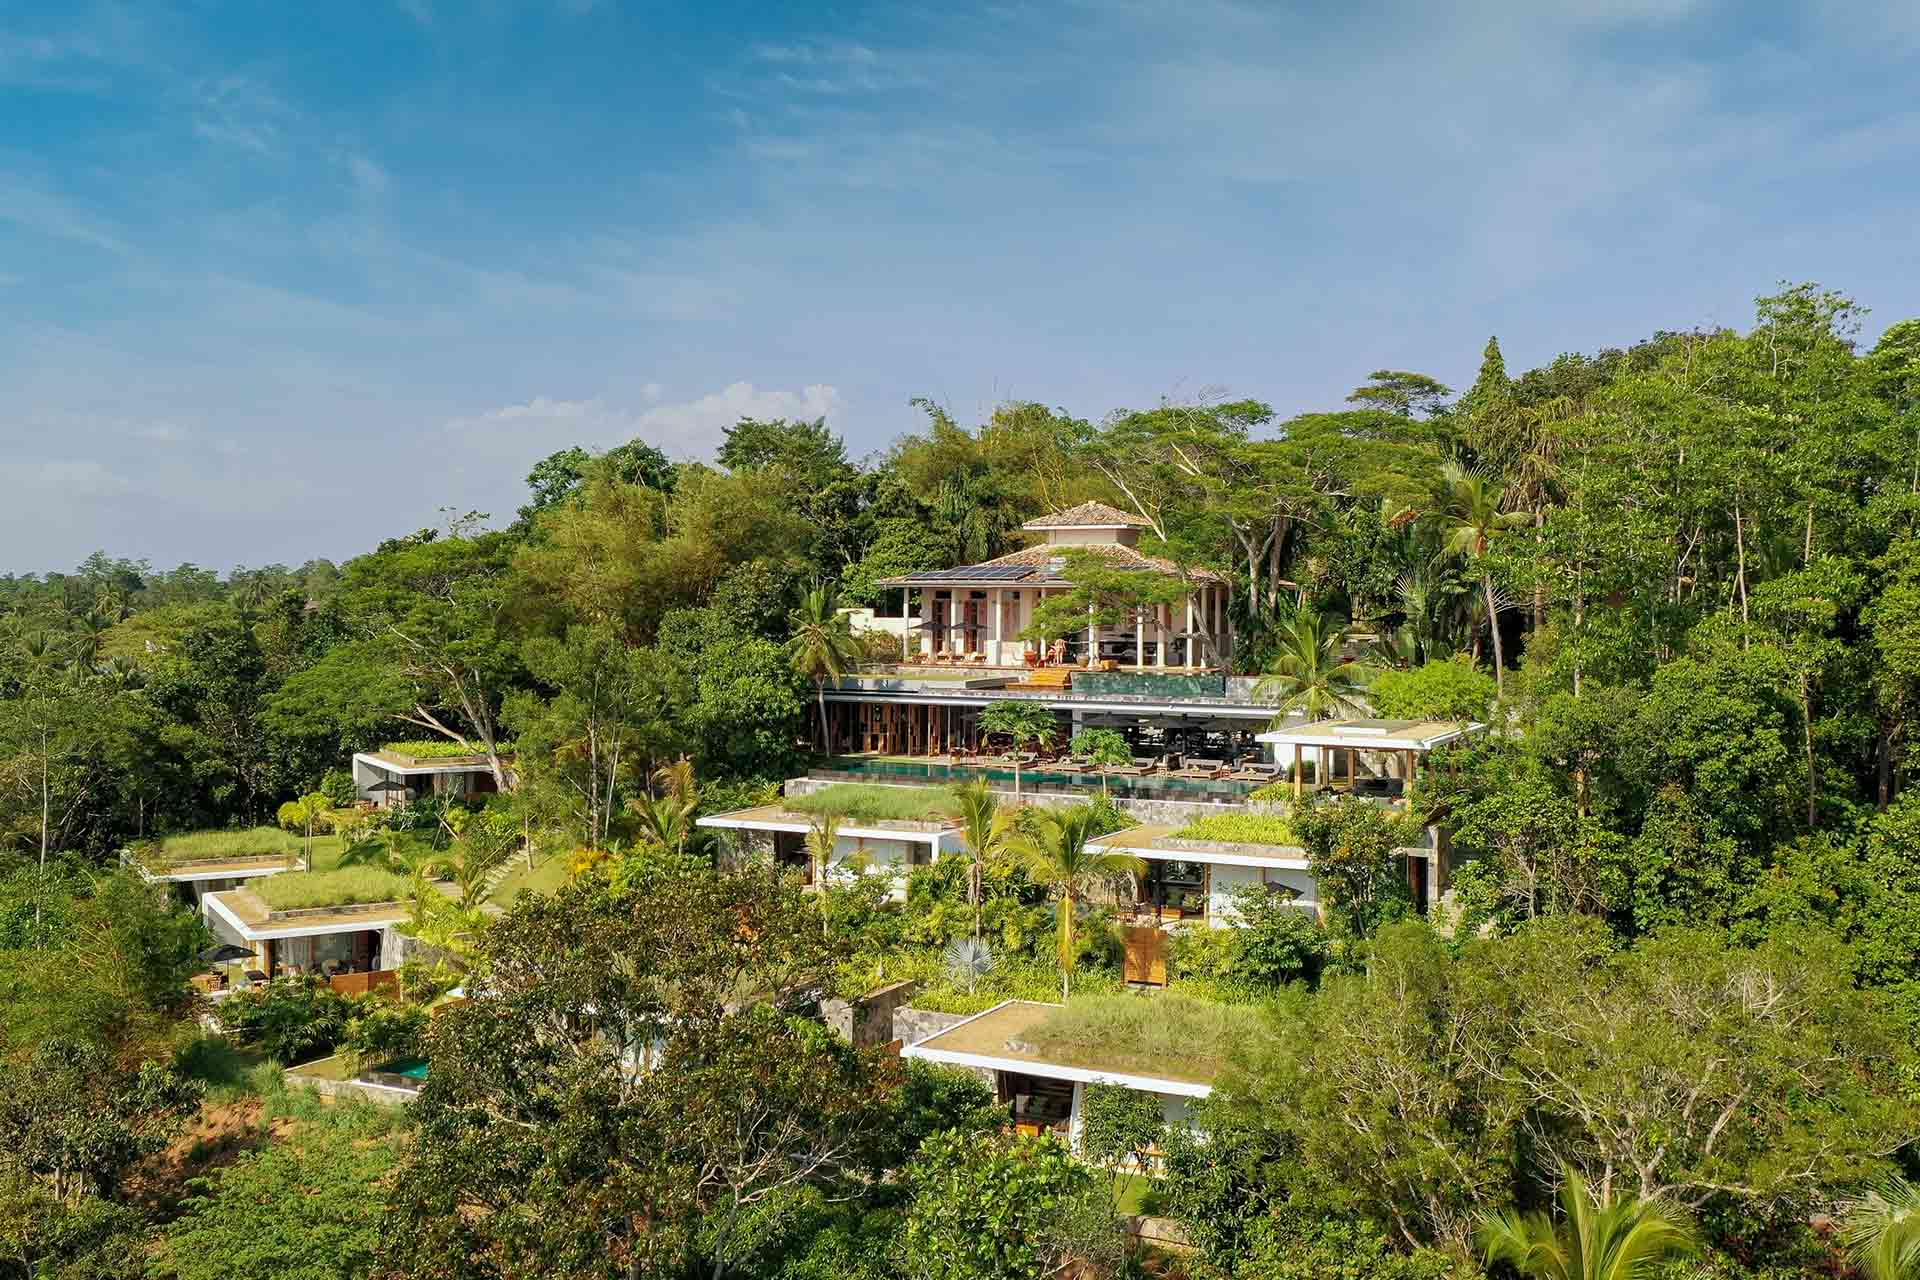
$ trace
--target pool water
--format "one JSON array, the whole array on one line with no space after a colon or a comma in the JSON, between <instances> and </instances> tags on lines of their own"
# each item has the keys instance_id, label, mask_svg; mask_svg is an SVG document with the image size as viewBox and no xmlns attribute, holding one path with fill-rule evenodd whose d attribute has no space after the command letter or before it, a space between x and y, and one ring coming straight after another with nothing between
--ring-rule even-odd
<instances>
[{"instance_id":1,"label":"pool water","mask_svg":"<svg viewBox=\"0 0 1920 1280\"><path fill-rule=\"evenodd\" d=\"M1116 775L1050 768L1020 770L1018 777L1022 787L1099 792L1104 781L1111 794L1124 797L1222 803L1240 803L1262 783L1243 780ZM859 780L910 783L966 781L984 776L992 782L1012 784L1016 778L1012 768L999 766L983 768L868 757L839 757L830 761L826 769L817 772Z\"/></svg>"},{"instance_id":2,"label":"pool water","mask_svg":"<svg viewBox=\"0 0 1920 1280\"><path fill-rule=\"evenodd\" d=\"M424 1081L428 1075L428 1062L423 1059L403 1059L384 1065L378 1069L381 1073L398 1075Z\"/></svg>"}]
</instances>

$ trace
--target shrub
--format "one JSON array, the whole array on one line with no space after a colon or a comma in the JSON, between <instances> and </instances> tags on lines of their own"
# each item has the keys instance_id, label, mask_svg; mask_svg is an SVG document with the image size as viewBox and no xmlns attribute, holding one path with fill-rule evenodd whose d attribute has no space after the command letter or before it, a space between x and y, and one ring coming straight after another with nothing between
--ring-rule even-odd
<instances>
[{"instance_id":1,"label":"shrub","mask_svg":"<svg viewBox=\"0 0 1920 1280\"><path fill-rule=\"evenodd\" d=\"M323 775L317 790L336 808L346 808L354 804L357 799L357 791L352 774L347 770L329 769Z\"/></svg>"},{"instance_id":2,"label":"shrub","mask_svg":"<svg viewBox=\"0 0 1920 1280\"><path fill-rule=\"evenodd\" d=\"M346 1025L341 1042L350 1055L350 1067L354 1073L377 1068L397 1060L422 1058L430 1015L424 1007L394 1003L383 1000L369 1000Z\"/></svg>"},{"instance_id":3,"label":"shrub","mask_svg":"<svg viewBox=\"0 0 1920 1280\"><path fill-rule=\"evenodd\" d=\"M354 1002L314 978L281 978L264 986L235 992L218 1005L221 1026L244 1042L256 1044L277 1063L289 1064L320 1056L333 1049L340 1041L354 1008Z\"/></svg>"},{"instance_id":4,"label":"shrub","mask_svg":"<svg viewBox=\"0 0 1920 1280\"><path fill-rule=\"evenodd\" d=\"M1170 977L1175 979L1198 978L1224 978L1236 971L1240 945L1239 928L1217 928L1204 924L1177 927L1170 932L1167 951Z\"/></svg>"},{"instance_id":5,"label":"shrub","mask_svg":"<svg viewBox=\"0 0 1920 1280\"><path fill-rule=\"evenodd\" d=\"M323 872L293 872L257 879L248 887L273 911L403 901L411 895L409 879L387 871L363 866Z\"/></svg>"},{"instance_id":6,"label":"shrub","mask_svg":"<svg viewBox=\"0 0 1920 1280\"><path fill-rule=\"evenodd\" d=\"M1274 985L1297 981L1317 982L1331 951L1329 937L1310 913L1290 904L1292 895L1274 892L1262 886L1245 886L1231 895L1241 925L1231 931L1235 936L1235 953L1228 971L1234 976Z\"/></svg>"}]
</instances>

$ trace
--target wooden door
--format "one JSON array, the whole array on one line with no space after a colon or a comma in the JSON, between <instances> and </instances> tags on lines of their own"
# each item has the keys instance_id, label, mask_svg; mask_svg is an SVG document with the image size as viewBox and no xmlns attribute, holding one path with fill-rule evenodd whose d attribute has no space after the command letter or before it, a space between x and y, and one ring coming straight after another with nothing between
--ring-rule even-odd
<instances>
[{"instance_id":1,"label":"wooden door","mask_svg":"<svg viewBox=\"0 0 1920 1280\"><path fill-rule=\"evenodd\" d=\"M1123 975L1125 982L1159 986L1166 986L1166 933L1153 926L1129 926L1124 929L1125 951Z\"/></svg>"}]
</instances>

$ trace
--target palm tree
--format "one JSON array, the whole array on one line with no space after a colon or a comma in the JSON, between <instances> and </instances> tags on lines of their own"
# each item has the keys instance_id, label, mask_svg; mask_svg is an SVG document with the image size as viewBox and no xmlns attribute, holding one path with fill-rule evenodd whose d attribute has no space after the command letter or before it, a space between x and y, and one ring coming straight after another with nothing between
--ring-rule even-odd
<instances>
[{"instance_id":1,"label":"palm tree","mask_svg":"<svg viewBox=\"0 0 1920 1280\"><path fill-rule=\"evenodd\" d=\"M1872 1280L1913 1280L1920 1275L1920 1186L1895 1175L1875 1184L1854 1204L1844 1220L1842 1235L1850 1261Z\"/></svg>"},{"instance_id":2,"label":"palm tree","mask_svg":"<svg viewBox=\"0 0 1920 1280\"><path fill-rule=\"evenodd\" d=\"M1514 1210L1483 1216L1476 1236L1487 1263L1509 1262L1520 1274L1542 1280L1635 1280L1652 1274L1655 1267L1666 1260L1698 1253L1699 1245L1693 1227L1661 1199L1597 1194L1577 1172L1565 1167L1559 1198L1565 1221L1557 1224L1547 1213L1523 1214Z\"/></svg>"},{"instance_id":3,"label":"palm tree","mask_svg":"<svg viewBox=\"0 0 1920 1280\"><path fill-rule=\"evenodd\" d=\"M1364 699L1365 667L1342 656L1343 632L1328 614L1301 609L1280 634L1278 651L1265 675L1254 685L1255 698L1276 703L1279 717L1296 710L1304 711L1309 720L1321 720L1336 714L1365 714L1368 709Z\"/></svg>"},{"instance_id":4,"label":"palm tree","mask_svg":"<svg viewBox=\"0 0 1920 1280\"><path fill-rule=\"evenodd\" d=\"M981 937L984 870L989 864L1002 860L1010 851L1015 837L1014 812L1010 809L1003 809L983 778L954 786L953 790L960 812L962 838L970 861L968 869L968 895L973 914L975 942Z\"/></svg>"},{"instance_id":5,"label":"palm tree","mask_svg":"<svg viewBox=\"0 0 1920 1280\"><path fill-rule=\"evenodd\" d=\"M831 813L815 814L811 822L805 840L813 882L818 892L824 896L826 889L826 876L838 842L839 815ZM822 917L823 933L827 930L824 908Z\"/></svg>"},{"instance_id":6,"label":"palm tree","mask_svg":"<svg viewBox=\"0 0 1920 1280\"><path fill-rule=\"evenodd\" d=\"M1504 695L1503 673L1504 657L1491 569L1485 559L1497 535L1526 521L1524 513L1501 511L1505 487L1487 482L1486 477L1449 462L1441 471L1448 490L1445 517L1449 523L1444 550L1480 564L1488 625L1491 631L1497 693Z\"/></svg>"},{"instance_id":7,"label":"palm tree","mask_svg":"<svg viewBox=\"0 0 1920 1280\"><path fill-rule=\"evenodd\" d=\"M794 671L815 682L819 710L822 750L831 751L831 742L824 702L824 684L830 676L837 684L843 672L858 665L859 651L846 619L838 611L836 592L830 584L820 583L807 592L794 616L795 629L788 646Z\"/></svg>"},{"instance_id":8,"label":"palm tree","mask_svg":"<svg viewBox=\"0 0 1920 1280\"><path fill-rule=\"evenodd\" d=\"M1061 969L1063 1001L1070 995L1070 980L1076 954L1075 905L1099 879L1123 875L1142 875L1146 869L1144 860L1129 854L1090 851L1087 843L1096 836L1093 826L1096 816L1092 806L1082 805L1062 811L1044 810L1039 813L1043 830L1037 839L1023 838L1015 843L1014 852L1024 860L1035 880L1048 887L1058 902L1058 958Z\"/></svg>"},{"instance_id":9,"label":"palm tree","mask_svg":"<svg viewBox=\"0 0 1920 1280\"><path fill-rule=\"evenodd\" d=\"M695 823L701 798L690 760L683 758L657 768L653 778L665 794L658 797L641 796L628 799L627 807L637 818L644 833L664 848L680 853L705 853L712 843L712 834Z\"/></svg>"}]
</instances>

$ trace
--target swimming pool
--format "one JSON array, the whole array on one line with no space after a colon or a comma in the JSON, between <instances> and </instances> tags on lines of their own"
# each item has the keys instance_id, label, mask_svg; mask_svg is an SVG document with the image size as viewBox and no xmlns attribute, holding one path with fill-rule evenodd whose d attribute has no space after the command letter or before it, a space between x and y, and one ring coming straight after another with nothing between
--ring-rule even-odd
<instances>
[{"instance_id":1,"label":"swimming pool","mask_svg":"<svg viewBox=\"0 0 1920 1280\"><path fill-rule=\"evenodd\" d=\"M1081 795L1102 790L1103 779L1107 790L1118 797L1229 804L1243 803L1262 783L1244 780L1183 778L1161 775L1145 776L1109 775L1051 767L1019 770L1019 782L1023 789ZM939 784L985 777L991 782L1012 785L1016 776L1011 766L971 767L879 757L836 757L824 767L809 771L812 776L853 781Z\"/></svg>"}]
</instances>

